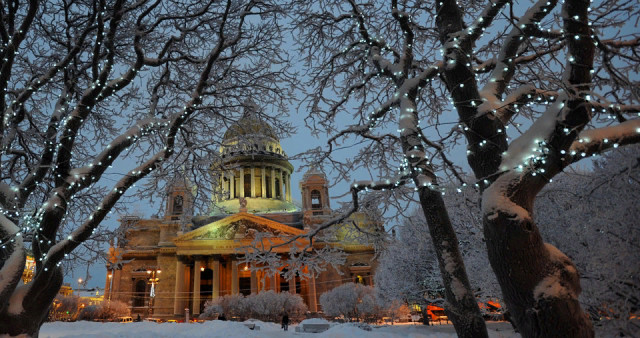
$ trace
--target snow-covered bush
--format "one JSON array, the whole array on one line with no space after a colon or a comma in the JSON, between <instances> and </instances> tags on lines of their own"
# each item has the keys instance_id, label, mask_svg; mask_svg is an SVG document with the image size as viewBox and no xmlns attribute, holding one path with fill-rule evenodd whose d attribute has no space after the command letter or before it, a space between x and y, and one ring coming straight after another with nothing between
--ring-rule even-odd
<instances>
[{"instance_id":1,"label":"snow-covered bush","mask_svg":"<svg viewBox=\"0 0 640 338\"><path fill-rule=\"evenodd\" d=\"M271 290L256 293L245 298L245 311L251 317L266 321L271 321L275 322L279 321L283 313L287 312L291 320L299 319L308 309L299 295L286 292L277 293Z\"/></svg>"},{"instance_id":2,"label":"snow-covered bush","mask_svg":"<svg viewBox=\"0 0 640 338\"><path fill-rule=\"evenodd\" d=\"M50 313L50 320L69 320L76 317L79 307L79 297L71 295L69 296L58 296L54 301Z\"/></svg>"},{"instance_id":3,"label":"snow-covered bush","mask_svg":"<svg viewBox=\"0 0 640 338\"><path fill-rule=\"evenodd\" d=\"M200 319L217 319L215 318L222 314L222 310L220 306L219 301L220 298L212 300L207 300L204 304L204 309L202 313L197 317Z\"/></svg>"},{"instance_id":4,"label":"snow-covered bush","mask_svg":"<svg viewBox=\"0 0 640 338\"><path fill-rule=\"evenodd\" d=\"M392 323L402 318L407 318L410 314L410 310L408 306L403 302L397 299L394 299L387 303L383 311L385 316L391 319ZM385 303L380 303L383 304Z\"/></svg>"},{"instance_id":5,"label":"snow-covered bush","mask_svg":"<svg viewBox=\"0 0 640 338\"><path fill-rule=\"evenodd\" d=\"M116 320L119 317L125 316L129 316L131 312L127 304L123 302L115 300L107 301L98 304L85 306L79 314L78 317L79 320L87 320L91 321L99 319L101 320L110 321Z\"/></svg>"},{"instance_id":6,"label":"snow-covered bush","mask_svg":"<svg viewBox=\"0 0 640 338\"><path fill-rule=\"evenodd\" d=\"M376 291L373 287L360 284L350 283L346 283L322 294L320 297L320 303L325 314L331 317L342 316L348 321L357 320L375 321L380 318L382 311L376 299Z\"/></svg>"},{"instance_id":7,"label":"snow-covered bush","mask_svg":"<svg viewBox=\"0 0 640 338\"><path fill-rule=\"evenodd\" d=\"M84 307L80 313L78 315L78 320L84 320L91 321L102 318L101 317L102 307L101 305L91 305Z\"/></svg>"},{"instance_id":8,"label":"snow-covered bush","mask_svg":"<svg viewBox=\"0 0 640 338\"><path fill-rule=\"evenodd\" d=\"M120 317L125 316L129 316L131 313L130 309L127 304L121 301L113 300L107 301L102 303L100 309L101 309L100 318L106 320L114 320Z\"/></svg>"},{"instance_id":9,"label":"snow-covered bush","mask_svg":"<svg viewBox=\"0 0 640 338\"><path fill-rule=\"evenodd\" d=\"M287 313L291 321L295 321L301 319L308 310L301 296L296 294L291 294L287 292L282 292L278 293L272 290L268 290L245 297L241 295L226 295L205 303L205 310L203 313L210 317L215 316L215 314L222 314L228 319L235 317L242 319L253 318L265 321L279 322L283 313Z\"/></svg>"}]
</instances>

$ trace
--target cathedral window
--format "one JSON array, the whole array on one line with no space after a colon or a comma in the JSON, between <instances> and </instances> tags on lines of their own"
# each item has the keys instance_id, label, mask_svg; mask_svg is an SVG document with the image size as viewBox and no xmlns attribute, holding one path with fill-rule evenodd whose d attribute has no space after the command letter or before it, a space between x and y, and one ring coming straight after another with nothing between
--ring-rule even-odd
<instances>
[{"instance_id":1,"label":"cathedral window","mask_svg":"<svg viewBox=\"0 0 640 338\"><path fill-rule=\"evenodd\" d=\"M175 215L179 215L183 213L183 207L184 201L182 196L179 195L174 197L173 206L173 214Z\"/></svg>"}]
</instances>

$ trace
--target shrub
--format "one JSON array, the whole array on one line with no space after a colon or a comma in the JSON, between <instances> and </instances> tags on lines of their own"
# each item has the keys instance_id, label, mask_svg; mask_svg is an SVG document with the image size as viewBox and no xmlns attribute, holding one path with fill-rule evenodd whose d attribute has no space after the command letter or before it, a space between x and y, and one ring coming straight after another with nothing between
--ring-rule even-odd
<instances>
[{"instance_id":1,"label":"shrub","mask_svg":"<svg viewBox=\"0 0 640 338\"><path fill-rule=\"evenodd\" d=\"M273 290L269 290L245 297L241 295L227 295L205 303L205 309L204 314L212 317L216 314L222 314L228 319L235 317L242 319L253 318L265 321L279 322L283 313L286 312L289 316L290 320L296 321L302 318L308 309L299 295L286 292L277 293Z\"/></svg>"},{"instance_id":2,"label":"shrub","mask_svg":"<svg viewBox=\"0 0 640 338\"><path fill-rule=\"evenodd\" d=\"M358 321L362 319L366 321L376 321L381 317L382 312L376 298L376 293L373 287L352 283L346 283L322 294L320 298L320 303L325 314L331 317L342 316L349 321L354 320Z\"/></svg>"},{"instance_id":3,"label":"shrub","mask_svg":"<svg viewBox=\"0 0 640 338\"><path fill-rule=\"evenodd\" d=\"M72 296L57 296L52 305L50 316L51 320L71 320L76 318L79 307L79 297L71 295Z\"/></svg>"},{"instance_id":4,"label":"shrub","mask_svg":"<svg viewBox=\"0 0 640 338\"><path fill-rule=\"evenodd\" d=\"M128 306L123 302L115 300L107 301L100 304L94 305L90 305L85 307L78 316L78 319L83 320L88 320L92 321L97 319L109 321L115 320L119 317L126 316L130 316L130 310Z\"/></svg>"},{"instance_id":5,"label":"shrub","mask_svg":"<svg viewBox=\"0 0 640 338\"><path fill-rule=\"evenodd\" d=\"M392 323L402 318L406 318L411 314L410 310L406 304L400 300L394 299L384 308L384 314L391 319Z\"/></svg>"},{"instance_id":6,"label":"shrub","mask_svg":"<svg viewBox=\"0 0 640 338\"><path fill-rule=\"evenodd\" d=\"M114 320L119 317L126 316L130 316L131 312L130 309L126 303L120 301L116 301L112 300L113 301L102 302L101 307L100 318L106 320Z\"/></svg>"}]
</instances>

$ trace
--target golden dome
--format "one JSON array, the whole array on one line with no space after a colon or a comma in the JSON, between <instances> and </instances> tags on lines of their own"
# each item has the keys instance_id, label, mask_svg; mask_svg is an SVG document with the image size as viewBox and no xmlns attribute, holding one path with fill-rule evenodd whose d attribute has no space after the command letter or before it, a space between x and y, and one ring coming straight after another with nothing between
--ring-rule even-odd
<instances>
[{"instance_id":1,"label":"golden dome","mask_svg":"<svg viewBox=\"0 0 640 338\"><path fill-rule=\"evenodd\" d=\"M254 114L249 114L245 113L243 117L228 128L223 137L223 143L226 143L248 138L253 139L270 138L279 143L279 140L277 136L273 131L272 127L266 122L262 120Z\"/></svg>"},{"instance_id":2,"label":"golden dome","mask_svg":"<svg viewBox=\"0 0 640 338\"><path fill-rule=\"evenodd\" d=\"M222 157L227 158L248 155L254 156L259 155L281 159L286 159L286 155L282 149L278 138L272 127L258 116L256 106L252 104L246 104L244 116L228 128L223 137L223 141L221 149Z\"/></svg>"}]
</instances>

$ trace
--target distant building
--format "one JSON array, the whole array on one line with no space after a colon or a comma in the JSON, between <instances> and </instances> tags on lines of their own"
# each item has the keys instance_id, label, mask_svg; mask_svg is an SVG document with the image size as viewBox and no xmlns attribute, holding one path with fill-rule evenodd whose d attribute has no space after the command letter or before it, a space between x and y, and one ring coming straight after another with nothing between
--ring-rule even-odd
<instances>
[{"instance_id":1,"label":"distant building","mask_svg":"<svg viewBox=\"0 0 640 338\"><path fill-rule=\"evenodd\" d=\"M35 269L35 261L33 256L31 255L27 255L25 265L22 276L23 283L26 284L30 282L32 280Z\"/></svg>"},{"instance_id":2,"label":"distant building","mask_svg":"<svg viewBox=\"0 0 640 338\"><path fill-rule=\"evenodd\" d=\"M69 283L63 283L58 293L59 295L64 296L69 296L73 294L73 290L71 287Z\"/></svg>"},{"instance_id":3,"label":"distant building","mask_svg":"<svg viewBox=\"0 0 640 338\"><path fill-rule=\"evenodd\" d=\"M81 307L92 305L98 305L102 303L104 299L104 291L99 288L92 288L90 289L76 289L74 295L79 297L79 302L81 305Z\"/></svg>"},{"instance_id":4,"label":"distant building","mask_svg":"<svg viewBox=\"0 0 640 338\"><path fill-rule=\"evenodd\" d=\"M279 274L265 276L261 271L251 271L248 265L239 263L243 258L237 249L250 243L256 232L269 232L273 234L271 241L277 243L279 235L298 235L306 233L312 224L319 224L331 217L327 177L319 170L308 171L299 183L302 193L302 209L292 204L290 180L293 168L271 127L257 117L249 107L243 118L225 132L222 149L223 163L213 164L225 170L218 183L223 197L214 198L214 211L208 216L190 217L192 197L189 185L177 178L169 188L164 218L141 219L137 217L122 217L120 221L125 239L110 249L110 260L105 290L107 299L124 301L129 304L134 315L161 317L183 316L187 307L193 316L202 312L205 300L231 294L249 294L267 290L295 292L301 295L312 313L319 310L318 299L323 292L350 281L372 285L375 264L372 260L375 251L370 245L344 241L340 233L332 243L313 242L314 247L329 245L341 246L347 254L346 263L337 270L331 267L314 278L306 279L300 277L287 281L280 274L288 268L284 261ZM379 230L382 226L369 220L362 214L355 214L350 220L365 228ZM300 241L274 250L286 256L291 246L307 243Z\"/></svg>"}]
</instances>

